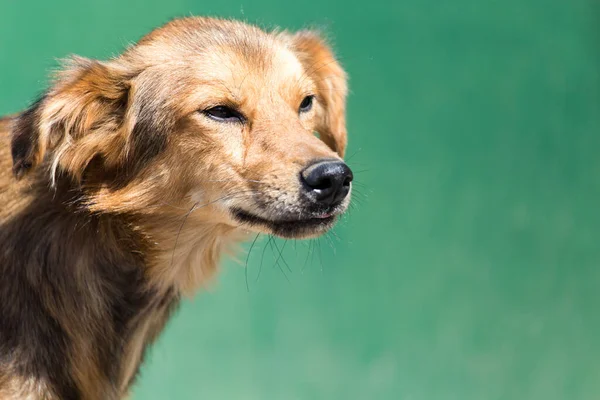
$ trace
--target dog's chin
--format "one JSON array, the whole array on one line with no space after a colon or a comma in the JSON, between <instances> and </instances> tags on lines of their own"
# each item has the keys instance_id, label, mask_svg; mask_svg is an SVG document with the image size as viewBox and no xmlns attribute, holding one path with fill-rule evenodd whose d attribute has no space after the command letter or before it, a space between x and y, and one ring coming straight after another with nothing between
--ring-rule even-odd
<instances>
[{"instance_id":1,"label":"dog's chin","mask_svg":"<svg viewBox=\"0 0 600 400\"><path fill-rule=\"evenodd\" d=\"M273 234L280 237L288 239L301 239L314 238L323 235L335 225L338 215L330 215L318 217L302 219L283 219L275 220L264 218L238 208L231 210L233 217L240 223L257 232Z\"/></svg>"}]
</instances>

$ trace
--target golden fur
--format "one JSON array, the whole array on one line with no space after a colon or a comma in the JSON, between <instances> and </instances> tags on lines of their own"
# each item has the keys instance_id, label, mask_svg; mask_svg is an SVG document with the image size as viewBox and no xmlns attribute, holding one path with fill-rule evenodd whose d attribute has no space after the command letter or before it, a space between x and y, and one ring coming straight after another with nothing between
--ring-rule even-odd
<instances>
[{"instance_id":1,"label":"golden fur","mask_svg":"<svg viewBox=\"0 0 600 400\"><path fill-rule=\"evenodd\" d=\"M240 22L203 18L188 18L173 21L147 35L117 58L104 62L73 57L58 75L49 91L26 112L0 120L0 271L3 276L0 293L0 377L0 399L117 399L126 395L147 346L159 334L179 296L192 294L212 276L223 253L252 233L268 233L286 237L308 237L323 234L347 208L350 195L321 223L303 226L286 223L292 217L303 218L304 209L298 204L300 171L316 159L341 159L346 147L345 109L346 75L326 44L315 32L270 33ZM201 111L222 105L237 109L244 116L243 123L215 121ZM298 105L308 96L315 96L311 110L299 114ZM239 209L256 216L256 222L239 220L231 211ZM284 219L282 226L263 222Z\"/></svg>"}]
</instances>

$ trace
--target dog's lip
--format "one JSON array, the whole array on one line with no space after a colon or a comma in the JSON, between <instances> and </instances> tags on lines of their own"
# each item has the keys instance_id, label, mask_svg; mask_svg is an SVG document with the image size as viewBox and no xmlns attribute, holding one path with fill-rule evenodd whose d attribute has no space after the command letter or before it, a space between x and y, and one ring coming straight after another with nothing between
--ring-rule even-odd
<instances>
[{"instance_id":1,"label":"dog's lip","mask_svg":"<svg viewBox=\"0 0 600 400\"><path fill-rule=\"evenodd\" d=\"M326 212L321 213L305 218L291 219L293 218L277 219L268 219L239 208L236 208L231 210L235 217L242 222L253 224L259 224L279 228L303 228L318 227L323 225L327 225L337 217L334 213Z\"/></svg>"},{"instance_id":2,"label":"dog's lip","mask_svg":"<svg viewBox=\"0 0 600 400\"><path fill-rule=\"evenodd\" d=\"M332 213L322 213L320 214L315 216L314 218L319 219L325 219L329 218L334 214Z\"/></svg>"}]
</instances>

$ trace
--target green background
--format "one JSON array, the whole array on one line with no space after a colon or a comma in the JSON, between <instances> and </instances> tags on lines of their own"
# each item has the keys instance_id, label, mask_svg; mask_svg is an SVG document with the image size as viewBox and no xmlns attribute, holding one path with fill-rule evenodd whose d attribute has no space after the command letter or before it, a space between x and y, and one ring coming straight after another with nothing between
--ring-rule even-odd
<instances>
[{"instance_id":1,"label":"green background","mask_svg":"<svg viewBox=\"0 0 600 400\"><path fill-rule=\"evenodd\" d=\"M172 17L193 14L240 18L269 27L300 28L313 25L327 29L351 78L348 118L350 139L349 164L356 170L355 207L328 239L286 244L281 269L275 265L277 252L264 240L258 242L249 257L247 292L243 265L227 262L212 288L185 303L151 353L134 390L134 399L393 399L405 400L600 399L600 212L600 2L593 0L461 0L347 1L307 0L288 3L280 0L232 1L50 1L0 0L0 114L19 111L45 87L47 75L58 59L73 53L102 59L118 53L128 43Z\"/></svg>"}]
</instances>

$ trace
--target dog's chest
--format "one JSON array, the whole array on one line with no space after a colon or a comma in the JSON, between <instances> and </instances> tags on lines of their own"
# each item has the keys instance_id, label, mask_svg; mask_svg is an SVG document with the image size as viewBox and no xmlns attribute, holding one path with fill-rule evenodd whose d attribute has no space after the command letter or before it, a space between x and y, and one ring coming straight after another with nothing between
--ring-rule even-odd
<instances>
[{"instance_id":1,"label":"dog's chest","mask_svg":"<svg viewBox=\"0 0 600 400\"><path fill-rule=\"evenodd\" d=\"M120 391L125 392L135 379L146 349L160 333L164 327L172 311L176 306L178 302L177 297L171 289L166 293L152 298L148 305L141 310L130 320L125 332L123 332L124 345L121 359L118 363L120 367L119 370L119 387Z\"/></svg>"}]
</instances>

